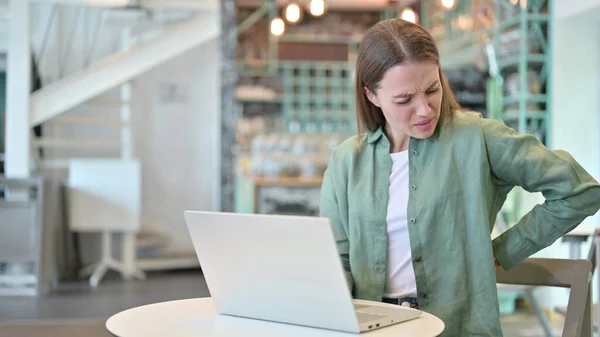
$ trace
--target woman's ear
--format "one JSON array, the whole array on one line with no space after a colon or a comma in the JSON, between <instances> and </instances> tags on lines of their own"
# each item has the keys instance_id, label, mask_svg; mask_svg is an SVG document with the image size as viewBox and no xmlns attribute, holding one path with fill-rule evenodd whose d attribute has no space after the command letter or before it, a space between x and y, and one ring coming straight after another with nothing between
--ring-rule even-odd
<instances>
[{"instance_id":1,"label":"woman's ear","mask_svg":"<svg viewBox=\"0 0 600 337\"><path fill-rule=\"evenodd\" d=\"M368 89L369 88L364 87L365 94L369 101L373 104L378 107L380 107L379 101L376 95Z\"/></svg>"}]
</instances>

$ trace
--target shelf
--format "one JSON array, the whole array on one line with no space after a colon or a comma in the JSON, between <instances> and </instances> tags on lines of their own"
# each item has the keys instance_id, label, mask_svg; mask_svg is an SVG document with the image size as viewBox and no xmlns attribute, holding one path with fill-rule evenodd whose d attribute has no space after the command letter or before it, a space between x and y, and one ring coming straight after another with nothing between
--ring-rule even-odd
<instances>
[{"instance_id":1,"label":"shelf","mask_svg":"<svg viewBox=\"0 0 600 337\"><path fill-rule=\"evenodd\" d=\"M27 284L28 285L32 285L36 283L37 279L36 275L28 274L11 275L9 274L1 274L0 277L0 284L10 285L11 286Z\"/></svg>"},{"instance_id":2,"label":"shelf","mask_svg":"<svg viewBox=\"0 0 600 337\"><path fill-rule=\"evenodd\" d=\"M269 178L253 177L255 178L250 178L256 186L321 186L323 177L311 178L291 177Z\"/></svg>"},{"instance_id":3,"label":"shelf","mask_svg":"<svg viewBox=\"0 0 600 337\"><path fill-rule=\"evenodd\" d=\"M32 296L32 297L37 295L37 291L35 288L31 287L0 287L0 297L11 296Z\"/></svg>"},{"instance_id":4,"label":"shelf","mask_svg":"<svg viewBox=\"0 0 600 337\"><path fill-rule=\"evenodd\" d=\"M254 96L236 95L237 96L235 98L237 102L244 103L278 103L282 102L282 98L280 96L274 97Z\"/></svg>"},{"instance_id":5,"label":"shelf","mask_svg":"<svg viewBox=\"0 0 600 337\"><path fill-rule=\"evenodd\" d=\"M507 57L499 61L498 65L500 69L518 66L520 61L523 56L519 55L515 55L510 57ZM541 63L547 61L548 56L543 54L528 54L526 57L527 64L533 62L537 62Z\"/></svg>"},{"instance_id":6,"label":"shelf","mask_svg":"<svg viewBox=\"0 0 600 337\"><path fill-rule=\"evenodd\" d=\"M235 99L239 102L261 102L268 103L272 102L275 103L280 101L281 97L278 93L273 90L260 86L237 86L235 92Z\"/></svg>"},{"instance_id":7,"label":"shelf","mask_svg":"<svg viewBox=\"0 0 600 337\"><path fill-rule=\"evenodd\" d=\"M349 93L313 94L308 94L304 93L300 94L289 93L283 94L281 101L288 102L292 102L296 103L309 105L318 103L323 104L336 104L347 103L345 104L353 103L353 92L347 92Z\"/></svg>"},{"instance_id":8,"label":"shelf","mask_svg":"<svg viewBox=\"0 0 600 337\"><path fill-rule=\"evenodd\" d=\"M528 103L547 103L547 99L548 99L547 95L530 95L526 97L525 102ZM503 101L504 106L505 105L518 104L520 103L520 98L518 97L505 97Z\"/></svg>"},{"instance_id":9,"label":"shelf","mask_svg":"<svg viewBox=\"0 0 600 337\"><path fill-rule=\"evenodd\" d=\"M520 16L516 16L516 17L502 21L497 26L498 31L502 31L511 28L520 24L521 20ZM526 22L544 22L550 20L550 16L546 14L536 14L528 13L526 16Z\"/></svg>"},{"instance_id":10,"label":"shelf","mask_svg":"<svg viewBox=\"0 0 600 337\"><path fill-rule=\"evenodd\" d=\"M444 69L454 69L463 67L468 65L472 65L479 54L480 55L482 52L482 46L478 45L474 45L472 46L468 46L460 49L460 51L454 50L444 49L440 49L441 59L442 65Z\"/></svg>"},{"instance_id":11,"label":"shelf","mask_svg":"<svg viewBox=\"0 0 600 337\"><path fill-rule=\"evenodd\" d=\"M540 112L531 113L527 113L525 117L526 119L531 120L545 120L547 117L547 113L544 111L538 111ZM517 121L521 118L518 116L502 116L502 120L506 122L512 122Z\"/></svg>"}]
</instances>

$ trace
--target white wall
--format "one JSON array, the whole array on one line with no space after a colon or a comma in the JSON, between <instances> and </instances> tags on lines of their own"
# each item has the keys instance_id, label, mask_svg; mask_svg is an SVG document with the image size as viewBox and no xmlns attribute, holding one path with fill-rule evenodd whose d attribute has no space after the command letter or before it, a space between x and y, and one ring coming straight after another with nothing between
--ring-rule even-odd
<instances>
[{"instance_id":1,"label":"white wall","mask_svg":"<svg viewBox=\"0 0 600 337\"><path fill-rule=\"evenodd\" d=\"M600 0L554 0L554 16L559 19L573 18L573 17L584 14L590 11L596 10L600 5Z\"/></svg>"},{"instance_id":2,"label":"white wall","mask_svg":"<svg viewBox=\"0 0 600 337\"><path fill-rule=\"evenodd\" d=\"M576 160L598 180L600 179L600 9L583 14L555 21L554 38L554 49L552 63L552 147L556 149L563 149L571 153ZM588 219L581 226L587 228L598 227L600 218L598 215Z\"/></svg>"},{"instance_id":3,"label":"white wall","mask_svg":"<svg viewBox=\"0 0 600 337\"><path fill-rule=\"evenodd\" d=\"M170 250L178 252L194 252L183 218L183 210L215 210L218 203L217 194L220 179L218 174L220 146L219 141L220 120L219 41L215 39L191 52L168 63L136 79L134 84L136 101L135 110L137 114L137 130L136 152L143 164L143 228L155 230L169 235L173 241ZM167 102L160 97L161 87L174 85L182 94L181 102Z\"/></svg>"},{"instance_id":4,"label":"white wall","mask_svg":"<svg viewBox=\"0 0 600 337\"><path fill-rule=\"evenodd\" d=\"M219 174L220 138L220 74L219 41L215 39L139 77L132 82L133 92L134 156L140 159L142 170L142 231L150 231L162 234L170 240L164 248L166 252L177 254L193 254L194 250L183 217L183 210L217 210L219 204L220 178ZM99 236L94 234L82 234L85 250L81 253L84 263L94 262L99 255ZM161 98L161 91L172 84L178 88L175 100ZM84 106L73 109L72 114L97 113L103 111L96 107ZM52 130L54 135L76 134L72 129L54 126Z\"/></svg>"}]
</instances>

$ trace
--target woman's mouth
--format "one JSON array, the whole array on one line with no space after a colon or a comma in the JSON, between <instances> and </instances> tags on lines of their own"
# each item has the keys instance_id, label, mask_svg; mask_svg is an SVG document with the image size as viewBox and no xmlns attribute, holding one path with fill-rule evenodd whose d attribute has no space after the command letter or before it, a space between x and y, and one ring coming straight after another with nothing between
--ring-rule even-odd
<instances>
[{"instance_id":1,"label":"woman's mouth","mask_svg":"<svg viewBox=\"0 0 600 337\"><path fill-rule=\"evenodd\" d=\"M424 121L420 123L415 124L414 126L419 129L422 130L426 130L430 129L433 125L434 118L430 118L430 119Z\"/></svg>"}]
</instances>

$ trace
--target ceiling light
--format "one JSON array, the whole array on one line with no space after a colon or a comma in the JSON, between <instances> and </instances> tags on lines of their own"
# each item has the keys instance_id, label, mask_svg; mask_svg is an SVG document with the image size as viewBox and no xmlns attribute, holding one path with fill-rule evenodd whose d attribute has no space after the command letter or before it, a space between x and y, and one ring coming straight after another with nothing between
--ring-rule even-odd
<instances>
[{"instance_id":1,"label":"ceiling light","mask_svg":"<svg viewBox=\"0 0 600 337\"><path fill-rule=\"evenodd\" d=\"M277 17L271 21L270 28L271 32L273 35L278 36L282 35L285 31L285 24L284 22L281 18Z\"/></svg>"},{"instance_id":2,"label":"ceiling light","mask_svg":"<svg viewBox=\"0 0 600 337\"><path fill-rule=\"evenodd\" d=\"M441 0L441 3L443 7L447 10L453 9L455 5L455 0Z\"/></svg>"},{"instance_id":3,"label":"ceiling light","mask_svg":"<svg viewBox=\"0 0 600 337\"><path fill-rule=\"evenodd\" d=\"M309 7L311 15L316 16L320 16L324 14L325 10L325 5L324 0L311 0Z\"/></svg>"},{"instance_id":4,"label":"ceiling light","mask_svg":"<svg viewBox=\"0 0 600 337\"><path fill-rule=\"evenodd\" d=\"M285 19L289 22L294 24L299 22L301 18L302 12L300 7L295 3L290 3L285 9Z\"/></svg>"},{"instance_id":5,"label":"ceiling light","mask_svg":"<svg viewBox=\"0 0 600 337\"><path fill-rule=\"evenodd\" d=\"M414 23L417 23L417 15L415 11L410 8L405 8L401 13L401 19Z\"/></svg>"}]
</instances>

